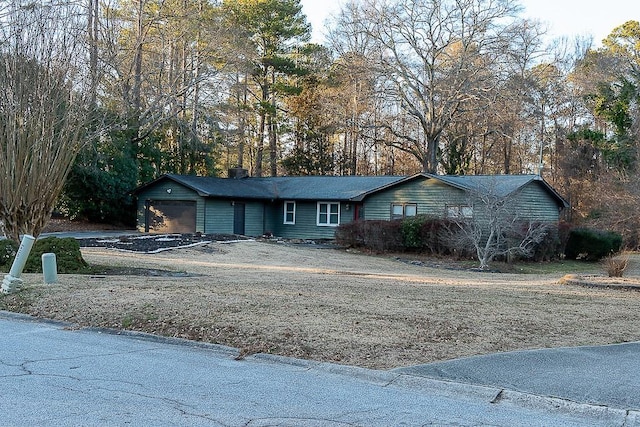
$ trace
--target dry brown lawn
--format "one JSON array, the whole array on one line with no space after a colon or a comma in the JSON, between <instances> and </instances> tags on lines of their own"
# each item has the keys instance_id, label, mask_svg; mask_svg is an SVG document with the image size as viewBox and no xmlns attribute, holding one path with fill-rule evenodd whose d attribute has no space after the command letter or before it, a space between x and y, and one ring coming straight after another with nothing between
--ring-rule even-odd
<instances>
[{"instance_id":1,"label":"dry brown lawn","mask_svg":"<svg viewBox=\"0 0 640 427\"><path fill-rule=\"evenodd\" d=\"M474 355L519 349L615 343L640 340L640 291L585 287L560 283L560 275L500 274L432 268L404 263L391 258L307 246L244 241L230 244L212 243L204 246L152 254L137 254L97 248L83 249L84 258L92 264L147 268L189 273L190 277L109 276L61 275L57 285L41 285L41 275L25 275L27 287L17 294L0 298L0 307L41 317L67 321L80 325L130 329L233 346L245 353L262 352L383 369Z\"/></svg>"}]
</instances>

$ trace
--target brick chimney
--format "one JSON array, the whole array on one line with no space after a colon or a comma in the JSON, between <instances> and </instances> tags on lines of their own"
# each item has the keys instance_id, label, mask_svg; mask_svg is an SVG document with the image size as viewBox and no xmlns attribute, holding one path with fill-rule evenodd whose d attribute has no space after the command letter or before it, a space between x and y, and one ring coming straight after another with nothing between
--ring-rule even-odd
<instances>
[{"instance_id":1,"label":"brick chimney","mask_svg":"<svg viewBox=\"0 0 640 427\"><path fill-rule=\"evenodd\" d=\"M249 175L248 170L240 167L236 167L234 168L230 168L228 171L228 177L231 179L243 179L249 177Z\"/></svg>"}]
</instances>

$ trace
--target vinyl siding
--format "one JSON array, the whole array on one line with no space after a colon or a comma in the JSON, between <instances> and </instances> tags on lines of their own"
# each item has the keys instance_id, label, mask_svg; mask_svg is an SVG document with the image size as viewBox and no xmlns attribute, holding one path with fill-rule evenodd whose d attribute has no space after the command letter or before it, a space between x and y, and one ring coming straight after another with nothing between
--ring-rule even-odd
<instances>
[{"instance_id":1,"label":"vinyl siding","mask_svg":"<svg viewBox=\"0 0 640 427\"><path fill-rule=\"evenodd\" d=\"M167 180L158 183L154 186L142 192L138 195L137 206L137 227L139 231L145 232L145 204L147 200L157 200L188 201L196 201L196 231L204 232L204 212L205 206L204 199L199 196L196 192L172 181ZM167 190L171 190L170 194Z\"/></svg>"},{"instance_id":2,"label":"vinyl siding","mask_svg":"<svg viewBox=\"0 0 640 427\"><path fill-rule=\"evenodd\" d=\"M263 235L265 230L264 229L264 203L260 202L251 201L245 203L246 207L245 214L245 235L254 237Z\"/></svg>"},{"instance_id":3,"label":"vinyl siding","mask_svg":"<svg viewBox=\"0 0 640 427\"><path fill-rule=\"evenodd\" d=\"M213 199L206 199L205 221L206 228L204 232L208 234L233 234L234 207L229 200Z\"/></svg>"},{"instance_id":4,"label":"vinyl siding","mask_svg":"<svg viewBox=\"0 0 640 427\"><path fill-rule=\"evenodd\" d=\"M273 232L275 236L286 238L315 239L333 239L335 234L336 227L330 226L317 226L317 202L299 201L296 202L296 219L295 224L284 224L284 201L274 204L273 214L274 224ZM340 224L351 222L353 219L354 208L352 203L340 203ZM333 203L330 201L321 201L325 203Z\"/></svg>"},{"instance_id":5,"label":"vinyl siding","mask_svg":"<svg viewBox=\"0 0 640 427\"><path fill-rule=\"evenodd\" d=\"M539 183L534 181L523 187L515 196L512 202L519 218L530 220L536 222L557 222L559 219L559 207L549 193L545 191Z\"/></svg>"},{"instance_id":6,"label":"vinyl siding","mask_svg":"<svg viewBox=\"0 0 640 427\"><path fill-rule=\"evenodd\" d=\"M364 219L390 220L391 216L391 203L417 203L417 214L441 218L446 217L446 206L451 205L471 205L471 200L467 192L432 179L413 181L371 196L365 200ZM549 193L545 191L540 183L533 181L507 199L513 210L520 219L544 222L557 222L559 218L559 209L557 203ZM480 205L475 202L474 216L479 219L482 215Z\"/></svg>"},{"instance_id":7,"label":"vinyl siding","mask_svg":"<svg viewBox=\"0 0 640 427\"><path fill-rule=\"evenodd\" d=\"M263 206L264 212L263 216L264 226L264 233L270 233L276 236L280 236L277 231L280 223L282 226L283 215L282 211L283 207L281 202L265 202Z\"/></svg>"},{"instance_id":8,"label":"vinyl siding","mask_svg":"<svg viewBox=\"0 0 640 427\"><path fill-rule=\"evenodd\" d=\"M458 205L467 203L468 198L465 192L435 180L431 179L418 179L373 195L366 199L364 205L364 219L369 220L389 220L391 217L391 207L392 203L417 203L417 215L425 215L433 217L444 217L446 213L446 207L449 203Z\"/></svg>"},{"instance_id":9,"label":"vinyl siding","mask_svg":"<svg viewBox=\"0 0 640 427\"><path fill-rule=\"evenodd\" d=\"M233 234L234 228L234 203L245 203L245 235L250 236L260 236L265 233L263 228L264 222L264 208L261 202L237 200L215 199L206 199L205 222L206 233L211 234Z\"/></svg>"}]
</instances>

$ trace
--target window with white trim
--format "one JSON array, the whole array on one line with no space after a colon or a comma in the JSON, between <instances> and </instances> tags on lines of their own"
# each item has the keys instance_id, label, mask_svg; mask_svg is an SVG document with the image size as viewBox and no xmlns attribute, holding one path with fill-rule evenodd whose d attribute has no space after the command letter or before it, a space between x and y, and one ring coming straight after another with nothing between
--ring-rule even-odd
<instances>
[{"instance_id":1,"label":"window with white trim","mask_svg":"<svg viewBox=\"0 0 640 427\"><path fill-rule=\"evenodd\" d=\"M296 209L296 205L295 201L285 201L284 204L284 216L283 223L286 224L295 224Z\"/></svg>"},{"instance_id":2,"label":"window with white trim","mask_svg":"<svg viewBox=\"0 0 640 427\"><path fill-rule=\"evenodd\" d=\"M317 202L317 226L338 226L340 223L340 202Z\"/></svg>"},{"instance_id":3,"label":"window with white trim","mask_svg":"<svg viewBox=\"0 0 640 427\"><path fill-rule=\"evenodd\" d=\"M403 219L401 218L416 216L417 214L417 203L391 203L391 219Z\"/></svg>"},{"instance_id":4,"label":"window with white trim","mask_svg":"<svg viewBox=\"0 0 640 427\"><path fill-rule=\"evenodd\" d=\"M466 219L473 218L473 207L466 205L446 205L446 217L454 219Z\"/></svg>"}]
</instances>

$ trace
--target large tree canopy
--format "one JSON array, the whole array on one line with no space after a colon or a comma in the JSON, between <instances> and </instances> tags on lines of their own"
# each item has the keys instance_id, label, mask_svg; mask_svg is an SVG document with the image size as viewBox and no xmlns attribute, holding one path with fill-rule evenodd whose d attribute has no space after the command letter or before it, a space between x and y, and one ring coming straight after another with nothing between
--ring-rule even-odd
<instances>
[{"instance_id":1,"label":"large tree canopy","mask_svg":"<svg viewBox=\"0 0 640 427\"><path fill-rule=\"evenodd\" d=\"M295 85L287 81L287 77L303 74L295 58L303 42L309 41L310 35L310 27L304 14L299 0L230 0L223 2L231 24L240 28L239 35L246 38L251 48L246 50L249 54L245 61L245 66L249 67L248 73L257 87L257 92L253 95L259 119L256 141L256 156L254 172L256 176L262 176L265 128L269 139L270 170L273 177L278 173L277 118L280 97L297 92Z\"/></svg>"},{"instance_id":2,"label":"large tree canopy","mask_svg":"<svg viewBox=\"0 0 640 427\"><path fill-rule=\"evenodd\" d=\"M394 108L404 112L405 117L416 126L407 126L405 120L390 119L384 126L390 134L389 143L402 150L409 152L421 162L423 171L435 173L438 167L438 149L442 133L463 110L485 107L487 96L496 85L500 73L499 64L503 62L509 44L506 29L519 9L516 2L509 0L411 0L386 2L365 1L355 19L367 19L376 25L360 26L361 36L372 39L378 50L371 59L372 67L387 78L381 87L388 101L395 104Z\"/></svg>"}]
</instances>

